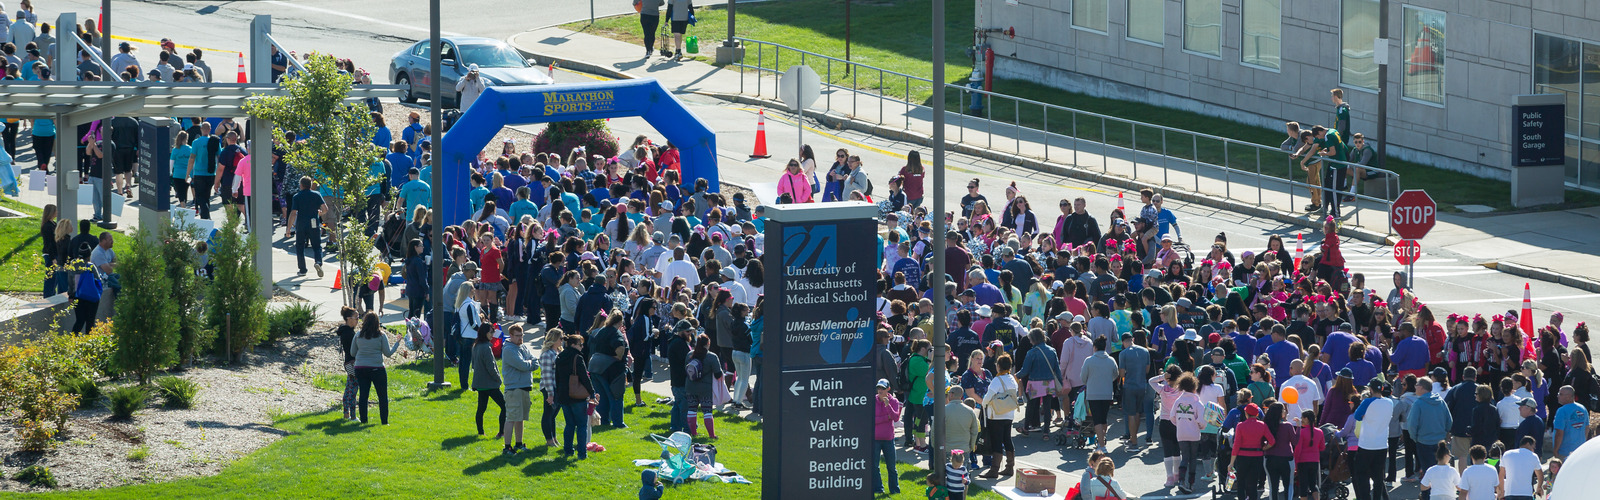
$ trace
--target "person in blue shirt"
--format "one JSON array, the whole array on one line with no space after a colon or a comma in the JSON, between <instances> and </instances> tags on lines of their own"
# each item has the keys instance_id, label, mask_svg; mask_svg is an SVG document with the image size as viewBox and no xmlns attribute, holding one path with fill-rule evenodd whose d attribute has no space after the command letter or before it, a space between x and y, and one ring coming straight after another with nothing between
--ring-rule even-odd
<instances>
[{"instance_id":1,"label":"person in blue shirt","mask_svg":"<svg viewBox=\"0 0 1600 500\"><path fill-rule=\"evenodd\" d=\"M376 127L373 140L373 144L381 148L385 148L390 147L393 143L392 133L387 127L381 113L376 112L372 112L371 115Z\"/></svg>"},{"instance_id":2,"label":"person in blue shirt","mask_svg":"<svg viewBox=\"0 0 1600 500\"><path fill-rule=\"evenodd\" d=\"M416 143L418 136L423 132L423 127L420 121L420 114L414 111L408 114L408 124L401 130L401 139L410 144ZM388 144L383 144L379 146L385 146Z\"/></svg>"},{"instance_id":3,"label":"person in blue shirt","mask_svg":"<svg viewBox=\"0 0 1600 500\"><path fill-rule=\"evenodd\" d=\"M1151 341L1157 349L1157 357L1165 358L1171 353L1172 345L1176 340L1184 334L1184 330L1178 323L1178 314L1176 306L1169 304L1161 308L1160 313L1163 323L1154 328Z\"/></svg>"},{"instance_id":4,"label":"person in blue shirt","mask_svg":"<svg viewBox=\"0 0 1600 500\"><path fill-rule=\"evenodd\" d=\"M528 167L521 165L519 159L513 158L509 160L511 168L503 174L505 178L505 186L514 192L524 186L528 185L529 181L526 177L528 171Z\"/></svg>"},{"instance_id":5,"label":"person in blue shirt","mask_svg":"<svg viewBox=\"0 0 1600 500\"><path fill-rule=\"evenodd\" d=\"M187 203L188 177L192 167L193 147L188 144L188 132L181 131L176 134L174 141L177 145L170 154L171 168L171 189L180 205ZM35 120L35 133L37 133L38 120Z\"/></svg>"},{"instance_id":6,"label":"person in blue shirt","mask_svg":"<svg viewBox=\"0 0 1600 500\"><path fill-rule=\"evenodd\" d=\"M602 231L602 228L591 220L593 217L590 209L584 208L581 212L576 225L579 230L582 231L585 240L591 240Z\"/></svg>"},{"instance_id":7,"label":"person in blue shirt","mask_svg":"<svg viewBox=\"0 0 1600 500\"><path fill-rule=\"evenodd\" d=\"M491 183L493 187L489 190L498 206L507 207L515 200L514 192L505 186L504 177L499 171L492 174Z\"/></svg>"},{"instance_id":8,"label":"person in blue shirt","mask_svg":"<svg viewBox=\"0 0 1600 500\"><path fill-rule=\"evenodd\" d=\"M1295 360L1300 358L1301 352L1298 346L1287 340L1287 330L1279 324L1272 327L1272 337L1273 343L1266 348L1266 353L1269 357L1274 373L1283 374L1291 373L1290 365ZM1274 378L1275 386L1288 377L1280 376Z\"/></svg>"},{"instance_id":9,"label":"person in blue shirt","mask_svg":"<svg viewBox=\"0 0 1600 500\"><path fill-rule=\"evenodd\" d=\"M432 209L431 185L420 179L420 170L414 167L408 170L408 182L401 186L398 195L402 205L402 211L405 215L407 222L411 222L415 206L421 206Z\"/></svg>"},{"instance_id":10,"label":"person in blue shirt","mask_svg":"<svg viewBox=\"0 0 1600 500\"><path fill-rule=\"evenodd\" d=\"M537 219L538 215L538 208L529 198L532 191L526 186L522 186L517 189L516 194L518 200L510 205L509 210L510 221L513 225L520 224L522 216L526 215Z\"/></svg>"},{"instance_id":11,"label":"person in blue shirt","mask_svg":"<svg viewBox=\"0 0 1600 500\"><path fill-rule=\"evenodd\" d=\"M1561 407L1556 411L1551 425L1554 435L1555 457L1564 459L1585 442L1587 429L1589 424L1589 414L1585 407L1575 402L1575 389L1570 384L1562 387L1558 390L1558 397Z\"/></svg>"},{"instance_id":12,"label":"person in blue shirt","mask_svg":"<svg viewBox=\"0 0 1600 500\"><path fill-rule=\"evenodd\" d=\"M470 182L473 187L469 192L469 202L473 213L478 213L483 209L485 200L490 192L485 186L485 179L479 172L472 172L470 178Z\"/></svg>"},{"instance_id":13,"label":"person in blue shirt","mask_svg":"<svg viewBox=\"0 0 1600 500\"><path fill-rule=\"evenodd\" d=\"M415 166L413 159L406 154L408 149L408 144L403 140L394 142L390 153L385 158L389 163L389 179L391 187L398 187L404 184L408 180L406 176L409 171Z\"/></svg>"},{"instance_id":14,"label":"person in blue shirt","mask_svg":"<svg viewBox=\"0 0 1600 500\"><path fill-rule=\"evenodd\" d=\"M1534 454L1542 454L1542 447L1544 443L1545 423L1536 414L1537 403L1531 398L1524 398L1517 402L1518 411L1522 419L1517 428L1514 442L1522 442L1523 437L1532 437L1535 442Z\"/></svg>"},{"instance_id":15,"label":"person in blue shirt","mask_svg":"<svg viewBox=\"0 0 1600 500\"><path fill-rule=\"evenodd\" d=\"M1156 221L1158 225L1157 239L1165 235L1172 234L1177 240L1182 241L1181 229L1174 213L1167 209L1163 208L1163 197L1159 194L1154 194L1151 199L1156 213Z\"/></svg>"}]
</instances>

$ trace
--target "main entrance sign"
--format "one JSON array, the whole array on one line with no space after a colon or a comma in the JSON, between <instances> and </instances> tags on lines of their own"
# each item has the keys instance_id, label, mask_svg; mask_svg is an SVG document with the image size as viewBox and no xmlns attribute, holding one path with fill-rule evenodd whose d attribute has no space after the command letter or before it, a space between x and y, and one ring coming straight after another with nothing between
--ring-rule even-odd
<instances>
[{"instance_id":1,"label":"main entrance sign","mask_svg":"<svg viewBox=\"0 0 1600 500\"><path fill-rule=\"evenodd\" d=\"M765 421L763 431L763 498L804 498L810 495L826 495L830 500L871 499L875 383L872 353L876 296L876 207L865 202L769 206L764 264L769 271L764 322L770 330L763 336L764 365L762 391Z\"/></svg>"}]
</instances>

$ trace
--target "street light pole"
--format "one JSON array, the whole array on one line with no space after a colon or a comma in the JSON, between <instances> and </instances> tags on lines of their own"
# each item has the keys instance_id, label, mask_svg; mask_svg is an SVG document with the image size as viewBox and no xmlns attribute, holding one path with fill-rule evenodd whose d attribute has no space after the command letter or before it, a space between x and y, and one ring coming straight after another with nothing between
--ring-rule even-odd
<instances>
[{"instance_id":1,"label":"street light pole","mask_svg":"<svg viewBox=\"0 0 1600 500\"><path fill-rule=\"evenodd\" d=\"M947 332L945 288L945 208L945 65L944 61L945 29L945 0L932 0L932 21L933 27L932 50L932 78L935 91L933 96L932 171L933 194L932 199L933 238L936 243L929 275L933 277L931 284L934 308L932 332L927 332L934 346L934 370L943 370L947 354L946 339ZM946 453L944 446L946 420L942 412L946 400L945 389L945 377L937 377L932 389L934 404L928 410L933 422L933 430L930 440L929 475L943 475Z\"/></svg>"},{"instance_id":2,"label":"street light pole","mask_svg":"<svg viewBox=\"0 0 1600 500\"><path fill-rule=\"evenodd\" d=\"M1386 139L1389 78L1388 77L1390 44L1388 35L1389 13L1389 0L1380 0L1379 31L1379 39L1383 41L1382 47L1374 47L1374 51L1383 51L1382 56L1375 56L1385 63L1380 65L1378 69L1379 87L1379 103L1377 111L1377 128L1376 132L1377 150L1376 159L1378 168L1385 168L1387 153L1387 143ZM1349 133L1347 130L1340 133Z\"/></svg>"},{"instance_id":3,"label":"street light pole","mask_svg":"<svg viewBox=\"0 0 1600 500\"><path fill-rule=\"evenodd\" d=\"M112 191L115 186L116 177L113 159L114 155L111 141L113 117L106 117L101 120L101 138L100 145L101 157L99 161L101 186L100 192L96 193L103 208L103 218L97 225L105 229L115 229L117 225L112 218ZM102 0L100 27L101 35L100 44L104 61L111 61L112 48L110 27L112 18L111 4L110 0ZM115 81L115 77L109 74L101 81ZM69 30L60 34L72 34ZM109 71L120 71L112 67Z\"/></svg>"},{"instance_id":4,"label":"street light pole","mask_svg":"<svg viewBox=\"0 0 1600 500\"><path fill-rule=\"evenodd\" d=\"M445 338L450 331L444 309L439 305L450 298L443 297L444 263L448 258L443 247L443 222L438 215L443 213L443 183L444 175L442 166L443 140L440 78L442 43L440 38L441 26L440 0L430 0L430 101L431 127L434 139L430 164L431 169L432 203L434 214L432 228L432 258L430 276L433 280L430 293L432 299L431 324L435 333L433 353L433 380L427 387L434 390L450 388L450 384L444 380Z\"/></svg>"},{"instance_id":5,"label":"street light pole","mask_svg":"<svg viewBox=\"0 0 1600 500\"><path fill-rule=\"evenodd\" d=\"M845 17L845 60L847 64L845 66L845 73L848 74L851 66L847 63L851 61L851 0L845 0L844 19Z\"/></svg>"}]
</instances>

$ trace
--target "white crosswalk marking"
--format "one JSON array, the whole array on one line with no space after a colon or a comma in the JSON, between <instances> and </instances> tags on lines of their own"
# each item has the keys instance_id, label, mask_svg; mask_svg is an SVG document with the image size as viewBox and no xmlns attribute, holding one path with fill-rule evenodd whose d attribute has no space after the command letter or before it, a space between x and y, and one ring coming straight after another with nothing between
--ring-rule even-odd
<instances>
[{"instance_id":1,"label":"white crosswalk marking","mask_svg":"<svg viewBox=\"0 0 1600 500\"><path fill-rule=\"evenodd\" d=\"M1376 276L1381 276L1408 269L1393 258L1392 248L1371 243L1356 241L1342 241L1339 248L1345 259L1347 268L1353 273L1364 273L1370 282ZM1468 263L1456 259L1437 256L1424 251L1413 268L1417 278L1437 278L1486 274L1491 274L1497 271ZM1320 250L1321 245L1319 241L1308 246L1306 253L1311 254Z\"/></svg>"}]
</instances>

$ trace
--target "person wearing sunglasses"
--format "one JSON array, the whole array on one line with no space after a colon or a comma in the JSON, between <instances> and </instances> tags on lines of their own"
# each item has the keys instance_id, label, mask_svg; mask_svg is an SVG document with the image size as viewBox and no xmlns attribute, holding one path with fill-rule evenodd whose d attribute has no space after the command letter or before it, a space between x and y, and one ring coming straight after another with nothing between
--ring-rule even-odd
<instances>
[{"instance_id":1,"label":"person wearing sunglasses","mask_svg":"<svg viewBox=\"0 0 1600 500\"><path fill-rule=\"evenodd\" d=\"M835 161L829 169L826 175L826 181L821 201L842 201L843 193L847 192L843 188L846 179L851 171L848 159L848 151L842 148L836 152Z\"/></svg>"},{"instance_id":2,"label":"person wearing sunglasses","mask_svg":"<svg viewBox=\"0 0 1600 500\"><path fill-rule=\"evenodd\" d=\"M802 171L800 162L796 159L790 159L778 183L778 192L779 196L786 195L795 203L810 203L812 199L811 184Z\"/></svg>"}]
</instances>

